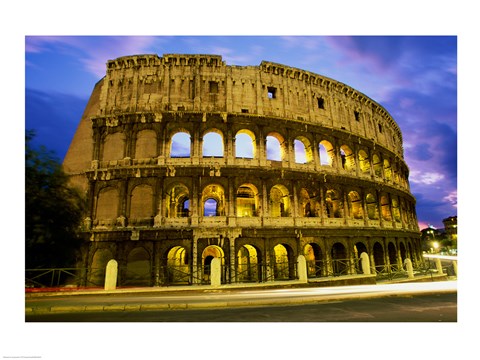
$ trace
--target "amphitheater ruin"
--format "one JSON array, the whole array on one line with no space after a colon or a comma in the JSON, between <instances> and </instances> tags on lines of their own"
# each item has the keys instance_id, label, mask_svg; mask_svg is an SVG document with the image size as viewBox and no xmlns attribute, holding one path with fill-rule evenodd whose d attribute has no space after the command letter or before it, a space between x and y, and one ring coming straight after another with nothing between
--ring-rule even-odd
<instances>
[{"instance_id":1,"label":"amphitheater ruin","mask_svg":"<svg viewBox=\"0 0 480 360\"><path fill-rule=\"evenodd\" d=\"M361 255L367 256L372 274L402 267L407 258L416 266L423 262L414 199L409 189L409 169L404 159L402 134L396 122L381 105L348 85L308 71L265 61L258 66L227 66L220 55L129 55L107 62L105 76L95 86L64 161L64 167L74 183L87 194L88 208L83 229L86 244L81 265L88 269L82 280L84 285L101 285L108 260L118 261L118 286L156 286L209 283L212 259L221 259L221 284L298 279L297 258L304 256L309 281L320 281L334 277L365 278L360 263Z\"/></svg>"}]
</instances>

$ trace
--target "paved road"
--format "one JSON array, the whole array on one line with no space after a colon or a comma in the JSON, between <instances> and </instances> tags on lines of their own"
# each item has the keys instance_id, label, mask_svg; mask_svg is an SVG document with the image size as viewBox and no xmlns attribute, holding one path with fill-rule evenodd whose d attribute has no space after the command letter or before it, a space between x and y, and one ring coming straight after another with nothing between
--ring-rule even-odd
<instances>
[{"instance_id":1,"label":"paved road","mask_svg":"<svg viewBox=\"0 0 480 360\"><path fill-rule=\"evenodd\" d=\"M457 293L440 293L440 294L391 296L351 300L351 299L329 301L300 305L239 307L193 310L143 311L107 311L39 314L26 316L26 322L457 322Z\"/></svg>"}]
</instances>

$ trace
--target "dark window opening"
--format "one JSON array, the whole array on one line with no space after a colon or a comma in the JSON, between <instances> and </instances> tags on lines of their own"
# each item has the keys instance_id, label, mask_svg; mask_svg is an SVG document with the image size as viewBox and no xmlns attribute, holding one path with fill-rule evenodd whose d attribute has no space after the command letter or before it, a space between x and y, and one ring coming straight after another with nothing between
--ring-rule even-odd
<instances>
[{"instance_id":1,"label":"dark window opening","mask_svg":"<svg viewBox=\"0 0 480 360\"><path fill-rule=\"evenodd\" d=\"M249 110L247 109L241 109L241 113L249 113Z\"/></svg>"},{"instance_id":2,"label":"dark window opening","mask_svg":"<svg viewBox=\"0 0 480 360\"><path fill-rule=\"evenodd\" d=\"M278 90L274 87L267 87L268 94L268 98L272 99L276 98L276 90Z\"/></svg>"},{"instance_id":3,"label":"dark window opening","mask_svg":"<svg viewBox=\"0 0 480 360\"><path fill-rule=\"evenodd\" d=\"M382 133L383 129L382 131L382 125L380 124L378 124L378 128L380 133Z\"/></svg>"},{"instance_id":4,"label":"dark window opening","mask_svg":"<svg viewBox=\"0 0 480 360\"><path fill-rule=\"evenodd\" d=\"M360 121L360 115L358 111L354 111L355 120L358 121Z\"/></svg>"},{"instance_id":5,"label":"dark window opening","mask_svg":"<svg viewBox=\"0 0 480 360\"><path fill-rule=\"evenodd\" d=\"M209 92L212 93L218 93L218 82L212 81L210 81L209 84Z\"/></svg>"},{"instance_id":6,"label":"dark window opening","mask_svg":"<svg viewBox=\"0 0 480 360\"><path fill-rule=\"evenodd\" d=\"M317 97L317 104L319 109L324 109L324 99L319 97L318 99Z\"/></svg>"}]
</instances>

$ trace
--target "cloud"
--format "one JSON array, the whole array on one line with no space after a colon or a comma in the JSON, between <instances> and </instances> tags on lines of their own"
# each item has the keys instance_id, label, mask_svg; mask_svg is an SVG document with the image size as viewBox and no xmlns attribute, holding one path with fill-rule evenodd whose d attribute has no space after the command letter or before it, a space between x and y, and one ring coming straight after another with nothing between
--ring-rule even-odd
<instances>
[{"instance_id":1,"label":"cloud","mask_svg":"<svg viewBox=\"0 0 480 360\"><path fill-rule=\"evenodd\" d=\"M38 36L26 37L26 53L32 53L55 52L65 55L75 55L79 63L83 64L85 70L100 78L105 75L106 65L107 61L122 56L136 54L143 54L151 51L152 46L162 41L162 38L149 36L59 36L48 37Z\"/></svg>"},{"instance_id":2,"label":"cloud","mask_svg":"<svg viewBox=\"0 0 480 360\"><path fill-rule=\"evenodd\" d=\"M419 171L414 171L410 173L410 182L423 184L427 185L431 185L436 183L444 179L444 175L439 173L429 172L423 173Z\"/></svg>"}]
</instances>

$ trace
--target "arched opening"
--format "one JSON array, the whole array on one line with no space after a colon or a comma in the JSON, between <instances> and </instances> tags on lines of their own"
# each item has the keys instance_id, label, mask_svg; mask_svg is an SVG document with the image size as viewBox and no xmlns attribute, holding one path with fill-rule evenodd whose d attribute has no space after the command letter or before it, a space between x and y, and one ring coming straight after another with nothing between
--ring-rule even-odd
<instances>
[{"instance_id":1,"label":"arched opening","mask_svg":"<svg viewBox=\"0 0 480 360\"><path fill-rule=\"evenodd\" d=\"M355 191L351 191L348 195L349 207L350 212L350 216L355 219L363 219L363 206L360 195Z\"/></svg>"},{"instance_id":2,"label":"arched opening","mask_svg":"<svg viewBox=\"0 0 480 360\"><path fill-rule=\"evenodd\" d=\"M134 249L128 254L126 272L124 281L122 285L141 286L151 286L151 267L150 256L146 250L142 247Z\"/></svg>"},{"instance_id":3,"label":"arched opening","mask_svg":"<svg viewBox=\"0 0 480 360\"><path fill-rule=\"evenodd\" d=\"M203 137L203 144L202 153L203 157L224 157L224 147L223 138L220 132L214 131L206 133Z\"/></svg>"},{"instance_id":4,"label":"arched opening","mask_svg":"<svg viewBox=\"0 0 480 360\"><path fill-rule=\"evenodd\" d=\"M124 158L125 150L125 134L121 132L110 134L106 136L103 148L103 155L102 160L105 161L119 160Z\"/></svg>"},{"instance_id":5,"label":"arched opening","mask_svg":"<svg viewBox=\"0 0 480 360\"><path fill-rule=\"evenodd\" d=\"M243 129L238 131L235 137L235 156L238 158L247 158L251 159L255 158L256 154L255 135L249 130Z\"/></svg>"},{"instance_id":6,"label":"arched opening","mask_svg":"<svg viewBox=\"0 0 480 360\"><path fill-rule=\"evenodd\" d=\"M113 257L112 252L108 249L97 249L94 254L88 274L87 286L92 286L103 287L105 280L106 267L108 263Z\"/></svg>"},{"instance_id":7,"label":"arched opening","mask_svg":"<svg viewBox=\"0 0 480 360\"><path fill-rule=\"evenodd\" d=\"M155 158L157 155L157 133L153 130L142 130L137 133L137 137L135 147L135 158L138 159Z\"/></svg>"},{"instance_id":8,"label":"arched opening","mask_svg":"<svg viewBox=\"0 0 480 360\"><path fill-rule=\"evenodd\" d=\"M260 258L257 250L254 246L246 244L239 249L237 253L237 272L236 276L238 282L256 282L261 281L261 258Z\"/></svg>"},{"instance_id":9,"label":"arched opening","mask_svg":"<svg viewBox=\"0 0 480 360\"><path fill-rule=\"evenodd\" d=\"M392 207L393 217L396 222L401 222L400 210L398 201L396 198L392 198Z\"/></svg>"},{"instance_id":10,"label":"arched opening","mask_svg":"<svg viewBox=\"0 0 480 360\"><path fill-rule=\"evenodd\" d=\"M285 142L284 138L278 133L270 133L266 138L266 148L267 160L280 161L284 160L286 155Z\"/></svg>"},{"instance_id":11,"label":"arched opening","mask_svg":"<svg viewBox=\"0 0 480 360\"><path fill-rule=\"evenodd\" d=\"M270 217L285 217L290 216L290 201L288 189L282 185L276 185L271 188L270 194Z\"/></svg>"},{"instance_id":12,"label":"arched opening","mask_svg":"<svg viewBox=\"0 0 480 360\"><path fill-rule=\"evenodd\" d=\"M328 218L342 218L343 216L343 212L342 203L340 199L340 197L337 191L330 189L332 190L327 190L325 198L325 208L326 214Z\"/></svg>"},{"instance_id":13,"label":"arched opening","mask_svg":"<svg viewBox=\"0 0 480 360\"><path fill-rule=\"evenodd\" d=\"M366 197L366 203L368 219L373 220L378 220L379 216L377 201L376 197L373 194L369 193Z\"/></svg>"},{"instance_id":14,"label":"arched opening","mask_svg":"<svg viewBox=\"0 0 480 360\"><path fill-rule=\"evenodd\" d=\"M401 264L404 264L405 259L407 258L407 254L405 245L402 241L399 246L401 259Z\"/></svg>"},{"instance_id":15,"label":"arched opening","mask_svg":"<svg viewBox=\"0 0 480 360\"><path fill-rule=\"evenodd\" d=\"M201 262L202 266L201 272L202 276L202 282L207 282L210 280L211 270L211 264L214 258L217 258L221 260L221 279L222 283L225 282L225 274L224 253L222 248L216 245L209 245L203 250L202 254L202 258Z\"/></svg>"},{"instance_id":16,"label":"arched opening","mask_svg":"<svg viewBox=\"0 0 480 360\"><path fill-rule=\"evenodd\" d=\"M382 177L382 164L380 159L378 155L376 154L374 154L372 158L373 165L374 169L375 176L380 177Z\"/></svg>"},{"instance_id":17,"label":"arched opening","mask_svg":"<svg viewBox=\"0 0 480 360\"><path fill-rule=\"evenodd\" d=\"M383 247L379 242L375 242L374 246L373 247L373 252L375 267L376 272L379 273L383 271L385 263L385 257Z\"/></svg>"},{"instance_id":18,"label":"arched opening","mask_svg":"<svg viewBox=\"0 0 480 360\"><path fill-rule=\"evenodd\" d=\"M389 197L386 195L382 195L381 198L381 206L382 218L387 221L391 221L392 220L390 208L390 204Z\"/></svg>"},{"instance_id":19,"label":"arched opening","mask_svg":"<svg viewBox=\"0 0 480 360\"><path fill-rule=\"evenodd\" d=\"M321 277L325 272L324 265L321 248L318 244L314 243L310 243L305 245L304 250L304 255L306 260L307 268L307 276L311 278L317 277Z\"/></svg>"},{"instance_id":20,"label":"arched opening","mask_svg":"<svg viewBox=\"0 0 480 360\"><path fill-rule=\"evenodd\" d=\"M272 262L274 266L274 280L287 280L295 278L295 264L293 260L293 251L289 245L283 244L278 244L273 248L274 258Z\"/></svg>"},{"instance_id":21,"label":"arched opening","mask_svg":"<svg viewBox=\"0 0 480 360\"><path fill-rule=\"evenodd\" d=\"M332 267L333 275L336 276L347 275L349 267L349 260L347 256L347 252L345 247L342 243L336 242L332 247L331 251Z\"/></svg>"},{"instance_id":22,"label":"arched opening","mask_svg":"<svg viewBox=\"0 0 480 360\"><path fill-rule=\"evenodd\" d=\"M190 215L190 210L189 189L183 184L179 183L175 184L168 189L166 193L166 217L170 218L174 218L187 217Z\"/></svg>"},{"instance_id":23,"label":"arched opening","mask_svg":"<svg viewBox=\"0 0 480 360\"><path fill-rule=\"evenodd\" d=\"M294 151L295 163L302 163L300 164L311 163L313 160L313 155L311 143L306 137L300 136L294 140Z\"/></svg>"},{"instance_id":24,"label":"arched opening","mask_svg":"<svg viewBox=\"0 0 480 360\"><path fill-rule=\"evenodd\" d=\"M340 153L341 159L342 168L347 171L355 171L355 163L354 154L350 148L346 145L342 145L340 149Z\"/></svg>"},{"instance_id":25,"label":"arched opening","mask_svg":"<svg viewBox=\"0 0 480 360\"><path fill-rule=\"evenodd\" d=\"M363 271L362 267L360 263L360 257L362 253L364 253L368 254L367 248L365 244L362 242L357 242L354 246L354 250L355 266L357 273L363 273Z\"/></svg>"},{"instance_id":26,"label":"arched opening","mask_svg":"<svg viewBox=\"0 0 480 360\"><path fill-rule=\"evenodd\" d=\"M186 132L176 132L172 137L170 147L170 158L189 158L191 155L191 139L190 135Z\"/></svg>"},{"instance_id":27,"label":"arched opening","mask_svg":"<svg viewBox=\"0 0 480 360\"><path fill-rule=\"evenodd\" d=\"M358 154L359 165L361 173L368 175L370 174L370 161L367 154L364 150L360 150Z\"/></svg>"},{"instance_id":28,"label":"arched opening","mask_svg":"<svg viewBox=\"0 0 480 360\"><path fill-rule=\"evenodd\" d=\"M236 198L236 211L238 217L249 217L258 216L258 204L259 200L257 188L251 184L244 184L239 187L237 191Z\"/></svg>"},{"instance_id":29,"label":"arched opening","mask_svg":"<svg viewBox=\"0 0 480 360\"><path fill-rule=\"evenodd\" d=\"M334 149L331 143L325 140L324 140L320 142L319 147L320 164L323 166L333 166L335 155Z\"/></svg>"},{"instance_id":30,"label":"arched opening","mask_svg":"<svg viewBox=\"0 0 480 360\"><path fill-rule=\"evenodd\" d=\"M178 284L188 284L190 281L190 269L189 260L187 252L185 248L181 246L175 246L169 250L167 254L166 275L165 275L167 284L175 283Z\"/></svg>"},{"instance_id":31,"label":"arched opening","mask_svg":"<svg viewBox=\"0 0 480 360\"><path fill-rule=\"evenodd\" d=\"M384 159L384 175L386 179L391 181L392 179L392 169L390 163L387 159Z\"/></svg>"},{"instance_id":32,"label":"arched opening","mask_svg":"<svg viewBox=\"0 0 480 360\"><path fill-rule=\"evenodd\" d=\"M108 187L99 191L96 209L96 218L99 226L111 226L115 224L118 216L118 212L119 200L118 190L112 187Z\"/></svg>"},{"instance_id":33,"label":"arched opening","mask_svg":"<svg viewBox=\"0 0 480 360\"><path fill-rule=\"evenodd\" d=\"M316 196L310 196L306 188L301 188L298 199L298 207L299 205L298 213L300 216L307 217L316 217L318 214L318 209L319 205L316 200Z\"/></svg>"},{"instance_id":34,"label":"arched opening","mask_svg":"<svg viewBox=\"0 0 480 360\"><path fill-rule=\"evenodd\" d=\"M129 225L136 226L143 226L150 225L154 215L154 209L153 190L151 186L147 185L137 185L133 190L131 194L130 205Z\"/></svg>"},{"instance_id":35,"label":"arched opening","mask_svg":"<svg viewBox=\"0 0 480 360\"><path fill-rule=\"evenodd\" d=\"M202 195L203 216L209 217L210 216L225 216L225 206L224 208L225 201L225 197L223 188L219 185L209 185L204 188Z\"/></svg>"},{"instance_id":36,"label":"arched opening","mask_svg":"<svg viewBox=\"0 0 480 360\"><path fill-rule=\"evenodd\" d=\"M396 271L398 270L397 257L397 253L395 245L391 242L389 242L388 247L388 256L390 264L390 268L392 271Z\"/></svg>"}]
</instances>

